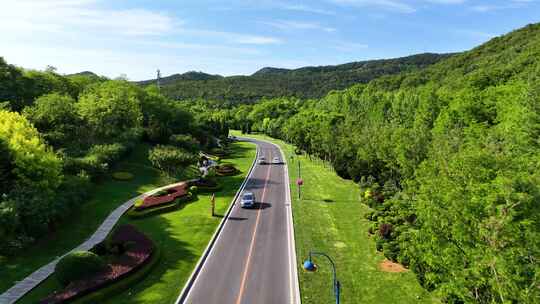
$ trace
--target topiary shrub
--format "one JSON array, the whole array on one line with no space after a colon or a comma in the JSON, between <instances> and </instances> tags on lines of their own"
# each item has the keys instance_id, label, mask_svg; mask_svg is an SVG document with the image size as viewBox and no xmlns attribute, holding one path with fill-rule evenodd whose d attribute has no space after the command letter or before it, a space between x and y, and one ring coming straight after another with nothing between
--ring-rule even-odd
<instances>
[{"instance_id":1,"label":"topiary shrub","mask_svg":"<svg viewBox=\"0 0 540 304\"><path fill-rule=\"evenodd\" d=\"M59 261L55 268L55 274L60 283L65 286L74 281L79 280L97 273L102 270L105 269L106 265L105 261L99 256L94 253L87 251L76 251L68 254Z\"/></svg>"},{"instance_id":2,"label":"topiary shrub","mask_svg":"<svg viewBox=\"0 0 540 304\"><path fill-rule=\"evenodd\" d=\"M128 172L116 172L112 174L113 179L120 181L125 181L132 180L134 177L134 175Z\"/></svg>"}]
</instances>

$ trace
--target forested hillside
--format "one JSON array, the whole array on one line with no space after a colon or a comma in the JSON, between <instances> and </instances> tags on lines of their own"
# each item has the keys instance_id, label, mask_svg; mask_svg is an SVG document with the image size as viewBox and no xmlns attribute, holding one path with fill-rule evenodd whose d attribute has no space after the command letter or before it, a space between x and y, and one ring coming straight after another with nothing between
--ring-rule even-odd
<instances>
[{"instance_id":1,"label":"forested hillside","mask_svg":"<svg viewBox=\"0 0 540 304\"><path fill-rule=\"evenodd\" d=\"M286 140L296 145L299 153L306 152L328 161L340 175L358 182L363 194L362 201L373 209L368 218L374 222L369 231L377 241L377 247L391 260L398 261L413 270L424 287L437 293L447 303L540 303L540 24L533 24L493 40L470 51L453 56L423 70L382 77L367 84L359 84L342 91L335 91L318 100L303 101L286 97L266 100L254 105L243 105L223 110L216 109L214 116L245 132L258 131Z\"/></svg>"},{"instance_id":2,"label":"forested hillside","mask_svg":"<svg viewBox=\"0 0 540 304\"><path fill-rule=\"evenodd\" d=\"M358 83L366 83L377 77L421 69L452 55L449 54L431 54L427 53L402 58L356 62L335 66L307 67L293 70L270 68L264 68L250 76L238 76L224 77L196 72L190 72L183 74L178 74L162 78L163 92L168 97L179 100L203 98L202 99L232 103L247 103L256 101L264 97L269 98L287 96L302 98L320 98L332 90L343 89ZM145 81L138 84L147 85L156 81Z\"/></svg>"},{"instance_id":3,"label":"forested hillside","mask_svg":"<svg viewBox=\"0 0 540 304\"><path fill-rule=\"evenodd\" d=\"M63 220L89 199L93 187L111 173L113 167L141 142L155 146L151 151L153 162L171 164L177 168L197 158L197 150L215 147L214 136L225 135L229 131L212 122L211 118L191 109L188 105L175 102L160 95L152 88L146 90L122 80L111 80L88 73L65 76L57 74L53 67L43 71L26 70L7 64L0 56L0 239L0 257L14 255L45 235L53 233Z\"/></svg>"}]
</instances>

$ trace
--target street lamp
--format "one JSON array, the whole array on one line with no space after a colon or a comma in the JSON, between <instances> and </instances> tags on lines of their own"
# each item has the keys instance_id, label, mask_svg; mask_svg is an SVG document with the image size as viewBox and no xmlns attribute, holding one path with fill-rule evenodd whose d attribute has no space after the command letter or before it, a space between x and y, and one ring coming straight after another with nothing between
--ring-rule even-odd
<instances>
[{"instance_id":1,"label":"street lamp","mask_svg":"<svg viewBox=\"0 0 540 304\"><path fill-rule=\"evenodd\" d=\"M318 268L316 264L314 263L312 259L312 255L318 255L326 257L329 260L333 270L333 285L334 293L336 301L336 304L340 304L340 283L337 279L336 274L336 268L334 263L332 259L326 254L321 252L317 252L311 251L309 253L308 259L304 261L304 262L303 266L305 270L311 272L315 272Z\"/></svg>"}]
</instances>

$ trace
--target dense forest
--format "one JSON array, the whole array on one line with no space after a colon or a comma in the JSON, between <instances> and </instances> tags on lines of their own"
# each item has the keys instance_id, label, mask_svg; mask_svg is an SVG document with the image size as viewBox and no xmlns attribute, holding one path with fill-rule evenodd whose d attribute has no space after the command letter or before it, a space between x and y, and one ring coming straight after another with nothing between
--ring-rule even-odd
<instances>
[{"instance_id":1,"label":"dense forest","mask_svg":"<svg viewBox=\"0 0 540 304\"><path fill-rule=\"evenodd\" d=\"M320 98L332 90L349 88L352 84L366 83L375 78L385 75L395 74L406 71L411 71L423 68L450 56L452 54L431 54L427 53L400 58L392 59L363 61L334 66L308 67L293 70L272 68L264 68L250 76L238 76L224 77L217 75L211 75L199 72L191 72L164 77L160 81L163 87L162 92L168 97L181 100L203 98L201 99L232 103L241 103L257 101L264 97L272 98L285 96L303 98ZM147 85L156 81L154 80L139 82L140 85Z\"/></svg>"},{"instance_id":2,"label":"dense forest","mask_svg":"<svg viewBox=\"0 0 540 304\"><path fill-rule=\"evenodd\" d=\"M152 157L151 162L161 166L180 163L185 165L197 160L197 150L214 148L216 144L215 138L227 134L228 130L213 122L211 116L198 112L187 104L178 103L159 95L154 88L143 89L124 80L111 80L88 73L65 76L60 75L51 67L44 71L26 70L7 64L0 56L0 145L0 255L13 255L33 243L41 236L54 231L64 219L90 198L93 186L103 180L104 176L139 143L144 142L153 146L149 153Z\"/></svg>"},{"instance_id":3,"label":"dense forest","mask_svg":"<svg viewBox=\"0 0 540 304\"><path fill-rule=\"evenodd\" d=\"M422 70L382 77L365 84L358 84L346 90L331 92L323 98L304 101L300 99L287 97L264 99L258 104L244 104L224 109L222 104L200 102L198 106L213 109L215 119L247 132L259 131L297 145L297 153L308 153L329 162L342 177L356 181L363 192L362 201L373 209L366 217L374 223L369 231L377 241L377 247L390 259L402 263L415 272L420 282L426 289L434 291L447 303L540 303L540 24L534 24L497 38L470 51L452 56Z\"/></svg>"}]
</instances>

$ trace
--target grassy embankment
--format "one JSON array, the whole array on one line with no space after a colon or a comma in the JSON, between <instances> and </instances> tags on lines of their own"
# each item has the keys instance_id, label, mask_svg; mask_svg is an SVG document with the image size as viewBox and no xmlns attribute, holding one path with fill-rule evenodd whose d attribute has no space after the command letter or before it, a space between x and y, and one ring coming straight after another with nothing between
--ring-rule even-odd
<instances>
[{"instance_id":1,"label":"grassy embankment","mask_svg":"<svg viewBox=\"0 0 540 304\"><path fill-rule=\"evenodd\" d=\"M221 218L210 216L210 194L199 194L197 200L187 203L179 210L142 219L134 220L124 216L120 219L120 224L125 223L133 224L151 238L161 249L161 258L157 265L145 279L107 301L109 303L171 303L175 300L211 237ZM135 174L136 178L128 182L118 182L110 180L97 187L95 197L81 213L81 219L74 220L65 225L67 231L62 237L66 239L72 239L69 245L63 245L64 250L57 249L55 254L63 253L73 247L94 231L97 226L114 207L134 196L162 185L159 172L150 167L146 158L146 151L137 153L126 164L125 169ZM255 155L255 145L248 143L236 143L231 146L233 152L227 162L232 163L243 172L236 176L219 178L224 187L216 195L216 211L219 215L224 213L248 170ZM24 297L17 303L32 303L60 287L53 275L43 283ZM70 230L83 230L87 233L80 233L82 236L75 240L69 233ZM31 261L39 256L37 251L32 255L27 255L26 260ZM40 263L34 263L36 267L43 264L52 259L51 257ZM91 223L79 224L82 219ZM94 209L106 209L98 213ZM94 225L91 230L87 225ZM63 238L57 237L58 243Z\"/></svg>"},{"instance_id":2,"label":"grassy embankment","mask_svg":"<svg viewBox=\"0 0 540 304\"><path fill-rule=\"evenodd\" d=\"M330 255L336 264L338 277L342 285L342 303L438 303L437 299L421 287L412 272L391 273L380 271L379 264L384 260L384 256L376 251L374 240L367 233L370 223L363 216L370 209L359 201L359 189L354 182L338 177L330 166L317 159L311 159L306 155L298 156L294 155L294 147L282 141L259 135L249 135L249 137L268 140L281 146L288 160L292 194L297 258L302 302L307 303L331 303L333 295L331 276L331 267L325 259L318 256L314 258L319 267L317 273L306 273L301 267L310 250L322 251ZM302 199L298 200L296 181L298 174L298 159L301 163L301 173L304 183L302 189ZM240 132L232 132L233 135L241 136ZM293 154L294 160L290 161Z\"/></svg>"}]
</instances>

